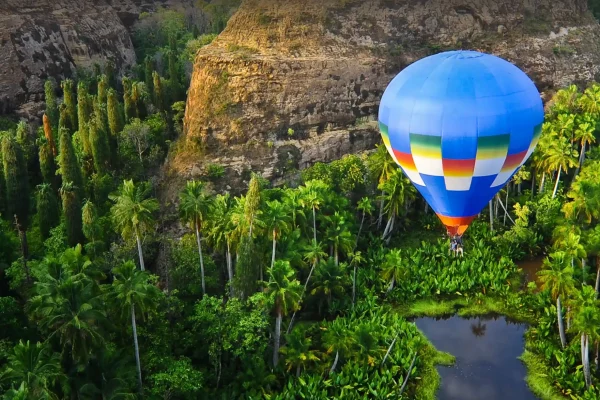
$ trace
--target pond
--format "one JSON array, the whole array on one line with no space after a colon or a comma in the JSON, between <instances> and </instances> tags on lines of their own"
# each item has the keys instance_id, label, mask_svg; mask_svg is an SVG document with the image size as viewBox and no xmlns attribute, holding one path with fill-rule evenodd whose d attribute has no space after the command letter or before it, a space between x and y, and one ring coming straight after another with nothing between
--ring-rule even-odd
<instances>
[{"instance_id":1,"label":"pond","mask_svg":"<svg viewBox=\"0 0 600 400\"><path fill-rule=\"evenodd\" d=\"M541 285L537 273L541 270L544 258L546 258L542 256L527 260L516 262L517 266L523 270L524 278L524 283L525 287L529 282L535 282L538 289Z\"/></svg>"},{"instance_id":2,"label":"pond","mask_svg":"<svg viewBox=\"0 0 600 400\"><path fill-rule=\"evenodd\" d=\"M506 400L535 400L536 398L530 391L525 382L526 368L517 357L523 353L524 343L523 335L527 327L525 324L511 322L502 316L494 317L464 318L457 316L441 318L419 318L415 320L416 325L427 337L438 350L448 352L456 357L456 364L450 367L438 366L442 382L437 394L437 400Z\"/></svg>"}]
</instances>

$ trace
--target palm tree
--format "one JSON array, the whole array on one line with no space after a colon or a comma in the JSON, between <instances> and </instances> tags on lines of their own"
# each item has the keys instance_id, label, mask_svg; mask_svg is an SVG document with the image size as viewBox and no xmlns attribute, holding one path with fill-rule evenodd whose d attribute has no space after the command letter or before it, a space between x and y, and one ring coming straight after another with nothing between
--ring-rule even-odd
<instances>
[{"instance_id":1,"label":"palm tree","mask_svg":"<svg viewBox=\"0 0 600 400\"><path fill-rule=\"evenodd\" d=\"M212 199L204 192L204 183L197 181L188 181L186 187L180 195L180 203L179 208L182 219L190 224L192 228L195 232L199 256L201 274L202 294L206 295L204 266L203 259L201 241L201 232L202 226L210 211L212 206Z\"/></svg>"},{"instance_id":2,"label":"palm tree","mask_svg":"<svg viewBox=\"0 0 600 400\"><path fill-rule=\"evenodd\" d=\"M584 260L587 256L585 249L581 241L581 236L570 231L567 235L555 243L555 247L559 248L566 253L566 257L570 257L571 265L574 269L575 264L575 260ZM584 272L585 265L583 261L581 262L582 274L582 281L585 282L585 270Z\"/></svg>"},{"instance_id":3,"label":"palm tree","mask_svg":"<svg viewBox=\"0 0 600 400\"><path fill-rule=\"evenodd\" d=\"M334 372L339 361L340 354L344 356L349 353L353 346L356 338L350 334L350 328L347 321L343 319L335 319L325 327L321 329L325 331L323 335L323 344L325 345L327 354L336 353L331 367L329 373L330 375Z\"/></svg>"},{"instance_id":4,"label":"palm tree","mask_svg":"<svg viewBox=\"0 0 600 400\"><path fill-rule=\"evenodd\" d=\"M308 275L302 290L301 301L302 301L307 288L311 277L320 259L327 256L323 249L322 243L318 242L311 242L305 247L305 253L304 258L307 262L311 263L311 268ZM294 311L287 329L286 333L290 333L296 313L296 311Z\"/></svg>"},{"instance_id":5,"label":"palm tree","mask_svg":"<svg viewBox=\"0 0 600 400\"><path fill-rule=\"evenodd\" d=\"M214 249L224 252L227 269L230 288L230 296L234 297L233 276L233 268L231 254L231 239L234 228L232 223L230 211L230 198L229 194L225 194L216 196L208 221L208 239Z\"/></svg>"},{"instance_id":6,"label":"palm tree","mask_svg":"<svg viewBox=\"0 0 600 400\"><path fill-rule=\"evenodd\" d=\"M586 163L582 169L580 174L576 176L566 196L571 200L563 205L563 212L568 219L576 219L581 220L587 224L591 224L592 220L596 220L600 218L600 183L597 178L600 174L600 162L596 161Z\"/></svg>"},{"instance_id":7,"label":"palm tree","mask_svg":"<svg viewBox=\"0 0 600 400\"><path fill-rule=\"evenodd\" d=\"M595 142L595 128L592 122L586 122L579 124L577 128L574 133L574 140L580 142L581 149L580 152L579 161L575 175L576 177L585 159L585 155L586 147L591 144Z\"/></svg>"},{"instance_id":8,"label":"palm tree","mask_svg":"<svg viewBox=\"0 0 600 400\"><path fill-rule=\"evenodd\" d=\"M281 324L283 316L287 314L291 310L297 310L301 296L301 286L298 280L295 279L295 273L288 262L279 260L268 271L269 280L266 289L268 294L272 297L275 307L276 318L273 359L273 366L276 367L278 363L279 352L281 331Z\"/></svg>"},{"instance_id":9,"label":"palm tree","mask_svg":"<svg viewBox=\"0 0 600 400\"><path fill-rule=\"evenodd\" d=\"M112 194L108 197L114 202L111 211L113 222L118 230L120 230L124 239L128 239L133 235L136 240L141 271L145 269L141 240L141 236L155 224L154 214L160 206L155 198L148 198L150 188L144 184L135 185L132 180L125 180L122 186L117 194Z\"/></svg>"},{"instance_id":10,"label":"palm tree","mask_svg":"<svg viewBox=\"0 0 600 400\"><path fill-rule=\"evenodd\" d=\"M316 211L321 205L326 194L330 187L321 180L313 180L305 183L305 186L300 189L302 194L300 202L303 208L311 209L313 217L313 239L315 243L317 241L316 232L317 234L316 225Z\"/></svg>"},{"instance_id":11,"label":"palm tree","mask_svg":"<svg viewBox=\"0 0 600 400\"><path fill-rule=\"evenodd\" d=\"M387 193L386 198L387 202L386 206L386 210L388 217L388 222L382 236L382 240L385 240L387 244L391 238L391 235L393 230L396 217L404 213L405 209L416 197L416 189L406 177L400 169L397 169L383 185L382 189Z\"/></svg>"},{"instance_id":12,"label":"palm tree","mask_svg":"<svg viewBox=\"0 0 600 400\"><path fill-rule=\"evenodd\" d=\"M573 321L573 329L581 335L581 349L582 363L586 387L591 386L591 377L589 361L589 342L591 338L595 342L600 336L600 332L598 327L600 323L600 314L598 310L600 303L596 298L594 289L589 286L584 286L581 291L577 291L574 301L575 317Z\"/></svg>"},{"instance_id":13,"label":"palm tree","mask_svg":"<svg viewBox=\"0 0 600 400\"><path fill-rule=\"evenodd\" d=\"M312 340L302 325L298 325L291 333L286 335L286 345L280 348L280 352L285 355L285 363L288 371L295 367L296 369L296 376L299 377L302 370L319 361L317 350L311 350Z\"/></svg>"},{"instance_id":14,"label":"palm tree","mask_svg":"<svg viewBox=\"0 0 600 400\"><path fill-rule=\"evenodd\" d=\"M591 117L597 119L600 115L600 85L594 83L592 86L587 88L584 92L578 99L577 104L582 111L587 114Z\"/></svg>"},{"instance_id":15,"label":"palm tree","mask_svg":"<svg viewBox=\"0 0 600 400\"><path fill-rule=\"evenodd\" d=\"M401 250L397 249L393 249L386 254L384 263L382 267L382 276L384 280L389 281L388 293L392 291L396 282L402 279L406 274L406 266L402 256Z\"/></svg>"},{"instance_id":16,"label":"palm tree","mask_svg":"<svg viewBox=\"0 0 600 400\"><path fill-rule=\"evenodd\" d=\"M75 254L65 253L60 259L46 258L42 263L41 268L45 273L35 285L35 296L30 299L28 306L38 323L40 328L48 333L48 341L57 338L63 349L62 355L68 360L72 360L76 365L86 365L93 350L102 347L104 343L104 336L100 330L106 318L104 313L100 287L92 277L97 276L93 265L75 249Z\"/></svg>"},{"instance_id":17,"label":"palm tree","mask_svg":"<svg viewBox=\"0 0 600 400\"><path fill-rule=\"evenodd\" d=\"M558 324L561 343L562 347L566 348L566 338L563 324L561 298L566 296L574 289L573 272L573 268L567 261L568 257L565 252L558 251L550 254L550 259L546 258L543 263L543 269L538 273L542 286L543 290L549 289L552 297L556 302Z\"/></svg>"},{"instance_id":18,"label":"palm tree","mask_svg":"<svg viewBox=\"0 0 600 400\"><path fill-rule=\"evenodd\" d=\"M382 145L378 145L376 150L372 157L369 158L370 163L369 167L372 177L378 182L378 188L382 190L380 203L380 207L377 228L380 229L383 218L385 201L386 198L385 191L382 185L388 180L397 168L396 164L388 152L386 147Z\"/></svg>"},{"instance_id":19,"label":"palm tree","mask_svg":"<svg viewBox=\"0 0 600 400\"><path fill-rule=\"evenodd\" d=\"M369 197L364 197L358 202L357 209L362 212L362 216L360 225L359 230L357 234L356 241L354 246L355 250L358 245L359 239L363 228L364 222L366 215L371 216L374 209L371 201Z\"/></svg>"},{"instance_id":20,"label":"palm tree","mask_svg":"<svg viewBox=\"0 0 600 400\"><path fill-rule=\"evenodd\" d=\"M275 262L276 248L276 244L281 234L289 231L291 227L290 222L291 218L290 217L289 210L286 203L284 203L274 200L276 201L268 201L264 219L271 236L272 242L272 247L271 268L273 268Z\"/></svg>"},{"instance_id":21,"label":"palm tree","mask_svg":"<svg viewBox=\"0 0 600 400\"><path fill-rule=\"evenodd\" d=\"M326 299L327 305L331 308L333 297L341 295L345 292L345 288L347 277L345 272L346 268L346 263L336 264L334 259L330 257L326 261L321 259L315 273L315 279L316 281L310 294L319 296L319 313L321 313L323 301L323 299Z\"/></svg>"},{"instance_id":22,"label":"palm tree","mask_svg":"<svg viewBox=\"0 0 600 400\"><path fill-rule=\"evenodd\" d=\"M67 378L63 373L60 361L60 355L56 353L52 353L50 348L47 343L33 343L20 341L9 354L5 371L0 375L0 379L20 383L27 390L28 394L26 398L37 399L54 399L58 400L59 396L52 392L52 388L56 383L64 387L67 382Z\"/></svg>"},{"instance_id":23,"label":"palm tree","mask_svg":"<svg viewBox=\"0 0 600 400\"><path fill-rule=\"evenodd\" d=\"M595 285L596 298L597 298L600 290L600 225L597 225L594 229L587 232L584 238L585 248L587 252L590 256L594 256L596 263L596 267L597 271Z\"/></svg>"},{"instance_id":24,"label":"palm tree","mask_svg":"<svg viewBox=\"0 0 600 400\"><path fill-rule=\"evenodd\" d=\"M552 104L550 110L552 116L563 114L571 114L575 111L579 101L580 95L578 89L576 85L570 85L569 87L561 89L555 94L552 100Z\"/></svg>"},{"instance_id":25,"label":"palm tree","mask_svg":"<svg viewBox=\"0 0 600 400\"><path fill-rule=\"evenodd\" d=\"M143 271L138 271L134 263L129 261L119 266L113 268L114 279L111 290L109 293L109 298L117 309L122 317L126 318L130 316L134 340L134 347L137 370L138 386L140 395L143 391L136 321L136 309L138 309L143 318L145 311L154 304L159 292L156 287L148 283L149 276Z\"/></svg>"},{"instance_id":26,"label":"palm tree","mask_svg":"<svg viewBox=\"0 0 600 400\"><path fill-rule=\"evenodd\" d=\"M351 220L348 216L336 211L332 216L328 216L325 218L327 222L327 227L325 232L326 238L332 247L335 263L339 264L339 251L347 252L351 250L354 243L347 221Z\"/></svg>"},{"instance_id":27,"label":"palm tree","mask_svg":"<svg viewBox=\"0 0 600 400\"><path fill-rule=\"evenodd\" d=\"M287 188L284 192L283 200L288 206L291 211L292 215L292 227L297 229L298 225L297 221L298 217L305 218L305 215L302 209L302 199L303 195L302 190L296 189Z\"/></svg>"},{"instance_id":28,"label":"palm tree","mask_svg":"<svg viewBox=\"0 0 600 400\"><path fill-rule=\"evenodd\" d=\"M353 306L354 306L356 295L356 283L357 271L358 267L361 263L365 261L360 251L355 251L357 252L350 253L349 256L351 260L351 261L350 265L353 266L353 279L352 298L352 302Z\"/></svg>"},{"instance_id":29,"label":"palm tree","mask_svg":"<svg viewBox=\"0 0 600 400\"><path fill-rule=\"evenodd\" d=\"M552 142L552 144L548 150L547 159L548 166L553 170L558 170L557 176L552 198L554 198L558 189L561 173L564 169L565 173L568 169L577 165L576 160L576 152L572 147L567 137L563 136L560 136Z\"/></svg>"}]
</instances>

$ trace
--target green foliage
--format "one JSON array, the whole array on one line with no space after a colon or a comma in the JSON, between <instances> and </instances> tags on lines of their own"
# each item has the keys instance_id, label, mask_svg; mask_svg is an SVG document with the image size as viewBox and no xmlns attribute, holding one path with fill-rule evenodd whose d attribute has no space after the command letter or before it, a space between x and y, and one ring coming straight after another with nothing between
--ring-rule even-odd
<instances>
[{"instance_id":1,"label":"green foliage","mask_svg":"<svg viewBox=\"0 0 600 400\"><path fill-rule=\"evenodd\" d=\"M30 204L29 181L26 164L22 149L15 139L8 135L4 135L1 145L4 177L4 182L6 186L7 215L12 219L13 215L17 217L22 230L27 230L29 223Z\"/></svg>"},{"instance_id":2,"label":"green foliage","mask_svg":"<svg viewBox=\"0 0 600 400\"><path fill-rule=\"evenodd\" d=\"M46 184L38 185L36 199L38 222L41 236L44 240L48 238L50 234L50 230L60 223L60 215L59 211L58 200L54 191L50 185Z\"/></svg>"},{"instance_id":3,"label":"green foliage","mask_svg":"<svg viewBox=\"0 0 600 400\"><path fill-rule=\"evenodd\" d=\"M225 175L225 169L222 165L216 164L209 164L207 167L207 176L211 181L215 181L221 178Z\"/></svg>"},{"instance_id":4,"label":"green foliage","mask_svg":"<svg viewBox=\"0 0 600 400\"><path fill-rule=\"evenodd\" d=\"M56 100L55 91L55 87L52 81L48 80L44 83L45 95L45 102L46 106L45 113L49 119L52 127L54 131L58 131L58 124L59 120L58 105Z\"/></svg>"},{"instance_id":5,"label":"green foliage","mask_svg":"<svg viewBox=\"0 0 600 400\"><path fill-rule=\"evenodd\" d=\"M82 201L79 194L79 190L74 186L72 182L67 182L62 185L60 192L64 217L67 239L67 241L70 246L74 246L83 243L82 222L82 216L81 212L82 208Z\"/></svg>"},{"instance_id":6,"label":"green foliage","mask_svg":"<svg viewBox=\"0 0 600 400\"><path fill-rule=\"evenodd\" d=\"M67 79L61 82L61 86L63 90L63 104L65 105L64 110L64 116L60 117L64 119L62 126L70 130L70 132L75 132L78 126L77 119L77 102L75 96L74 87L74 83L71 79Z\"/></svg>"},{"instance_id":7,"label":"green foliage","mask_svg":"<svg viewBox=\"0 0 600 400\"><path fill-rule=\"evenodd\" d=\"M80 166L76 156L74 147L69 132L65 129L61 129L59 143L59 155L58 160L59 168L58 172L62 177L63 184L68 183L72 183L74 190L81 191L83 188L83 181Z\"/></svg>"}]
</instances>

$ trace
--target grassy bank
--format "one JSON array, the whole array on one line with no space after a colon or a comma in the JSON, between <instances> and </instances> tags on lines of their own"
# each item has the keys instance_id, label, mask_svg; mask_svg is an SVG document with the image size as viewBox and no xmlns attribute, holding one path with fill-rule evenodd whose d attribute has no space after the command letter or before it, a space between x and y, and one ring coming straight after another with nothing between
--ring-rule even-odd
<instances>
[{"instance_id":1,"label":"grassy bank","mask_svg":"<svg viewBox=\"0 0 600 400\"><path fill-rule=\"evenodd\" d=\"M429 341L424 334L422 334L427 344L425 352L420 356L425 360L419 383L415 389L414 398L417 400L436 400L436 394L441 382L441 378L436 368L437 365L448 366L454 365L455 357L449 353L438 351Z\"/></svg>"},{"instance_id":2,"label":"grassy bank","mask_svg":"<svg viewBox=\"0 0 600 400\"><path fill-rule=\"evenodd\" d=\"M484 296L475 298L459 297L452 299L441 299L443 300L429 299L419 300L411 304L400 306L398 308L399 312L407 318L416 317L438 317L456 314L465 318L491 314L497 314L504 315L514 320L526 323L532 323L533 319L532 312L526 308L523 304L511 304L510 307L504 299L492 296Z\"/></svg>"},{"instance_id":3,"label":"grassy bank","mask_svg":"<svg viewBox=\"0 0 600 400\"><path fill-rule=\"evenodd\" d=\"M548 378L549 374L548 368L545 364L543 358L536 355L527 350L526 349L520 359L525 364L527 371L526 382L533 393L542 400L562 400L566 398L559 394Z\"/></svg>"}]
</instances>

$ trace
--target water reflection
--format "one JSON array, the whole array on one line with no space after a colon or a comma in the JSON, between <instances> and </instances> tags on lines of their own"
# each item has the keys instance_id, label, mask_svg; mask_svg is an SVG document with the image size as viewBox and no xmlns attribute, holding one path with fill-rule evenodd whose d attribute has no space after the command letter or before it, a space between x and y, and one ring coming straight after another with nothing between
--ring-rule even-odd
<instances>
[{"instance_id":1,"label":"water reflection","mask_svg":"<svg viewBox=\"0 0 600 400\"><path fill-rule=\"evenodd\" d=\"M481 320L479 317L477 324L471 324L471 330L474 336L479 337L484 336L486 331L487 326L481 322Z\"/></svg>"},{"instance_id":2,"label":"water reflection","mask_svg":"<svg viewBox=\"0 0 600 400\"><path fill-rule=\"evenodd\" d=\"M516 358L522 354L524 343L523 336L526 326L499 316L492 316L469 319L454 316L446 319L419 318L415 322L437 349L451 353L456 357L456 364L451 367L439 367L438 370L442 378L442 383L436 398L443 400L506 400L533 400L537 398L529 391L524 380L526 373L525 366Z\"/></svg>"}]
</instances>

